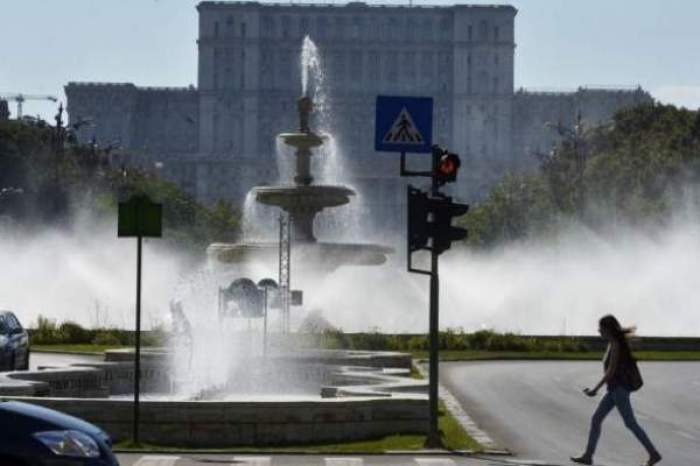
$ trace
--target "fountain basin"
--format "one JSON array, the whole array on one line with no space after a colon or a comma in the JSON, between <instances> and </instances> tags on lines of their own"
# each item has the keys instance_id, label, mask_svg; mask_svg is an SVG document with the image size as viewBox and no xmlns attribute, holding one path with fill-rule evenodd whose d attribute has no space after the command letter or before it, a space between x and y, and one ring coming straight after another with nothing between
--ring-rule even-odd
<instances>
[{"instance_id":1,"label":"fountain basin","mask_svg":"<svg viewBox=\"0 0 700 466\"><path fill-rule=\"evenodd\" d=\"M282 133L277 136L283 140L285 144L292 146L298 149L308 149L322 145L327 137L317 135L309 132L310 133Z\"/></svg>"},{"instance_id":2,"label":"fountain basin","mask_svg":"<svg viewBox=\"0 0 700 466\"><path fill-rule=\"evenodd\" d=\"M140 438L144 442L163 445L198 447L222 447L243 445L260 446L289 443L332 442L364 439L398 433L424 433L428 422L428 404L425 381L410 378L410 355L389 352L322 351L300 352L296 357L311 364L323 363L331 368L332 375L316 396L306 395L262 395L254 393L224 400L175 400L157 396L148 390L161 390L168 377L167 357L145 353L142 368L142 390ZM117 441L128 439L131 434L133 405L124 389L133 384L133 364L127 351L108 356L109 361L41 371L15 372L0 375L0 394L3 398L34 403L80 417L99 426ZM122 395L116 398L98 397L97 390Z\"/></svg>"},{"instance_id":3,"label":"fountain basin","mask_svg":"<svg viewBox=\"0 0 700 466\"><path fill-rule=\"evenodd\" d=\"M345 265L354 265L371 266L385 264L388 255L394 252L393 248L372 244L352 243L296 242L292 246L292 256L299 259L293 263L295 268L302 271L317 271L327 273ZM276 242L245 242L241 243L213 243L206 249L210 264L230 264L251 262L274 263L278 260L279 246Z\"/></svg>"},{"instance_id":4,"label":"fountain basin","mask_svg":"<svg viewBox=\"0 0 700 466\"><path fill-rule=\"evenodd\" d=\"M290 185L281 185L279 186L260 186L253 188L254 195L257 201L267 205L271 205L280 207L288 211L295 208L301 208L320 212L323 208L340 206L348 203L350 196L356 195L354 191L343 186L311 185L306 186Z\"/></svg>"}]
</instances>

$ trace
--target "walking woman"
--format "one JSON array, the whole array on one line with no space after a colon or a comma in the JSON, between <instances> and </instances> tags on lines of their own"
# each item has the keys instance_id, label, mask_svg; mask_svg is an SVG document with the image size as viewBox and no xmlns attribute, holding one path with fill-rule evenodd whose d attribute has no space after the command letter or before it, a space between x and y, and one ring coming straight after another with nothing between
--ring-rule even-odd
<instances>
[{"instance_id":1,"label":"walking woman","mask_svg":"<svg viewBox=\"0 0 700 466\"><path fill-rule=\"evenodd\" d=\"M602 422L614 407L618 409L624 421L625 425L636 437L648 452L649 458L644 465L649 466L657 464L662 458L644 431L636 421L630 401L630 393L641 386L641 377L637 383L631 382L628 375L636 366L627 339L627 335L632 333L632 329L622 327L616 318L611 315L606 315L599 320L599 331L602 337L608 340L609 344L604 359L604 375L600 382L592 389L584 388L584 393L591 397L596 396L597 392L603 384L607 384L607 392L592 417L587 447L583 455L579 457L571 458L572 462L589 465L593 464L593 458L600 435Z\"/></svg>"}]
</instances>

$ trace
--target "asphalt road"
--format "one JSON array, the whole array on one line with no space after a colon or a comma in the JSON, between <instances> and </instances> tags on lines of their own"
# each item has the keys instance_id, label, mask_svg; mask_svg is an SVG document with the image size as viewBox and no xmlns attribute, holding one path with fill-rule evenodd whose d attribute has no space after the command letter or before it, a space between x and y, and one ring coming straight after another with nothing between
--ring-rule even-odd
<instances>
[{"instance_id":1,"label":"asphalt road","mask_svg":"<svg viewBox=\"0 0 700 466\"><path fill-rule=\"evenodd\" d=\"M441 363L441 380L463 405L476 422L498 442L523 458L536 458L552 464L568 464L569 456L582 453L586 442L590 418L602 396L600 392L596 398L590 398L582 394L582 388L596 384L602 375L602 364L597 362L564 362L544 361L536 362L505 361L493 362ZM700 462L700 362L644 362L639 365L645 380L645 387L632 395L632 403L640 423L665 458L660 465L679 466L697 466ZM605 421L595 463L608 466L639 465L647 458L646 453L631 433L626 429L618 412L614 410Z\"/></svg>"}]
</instances>

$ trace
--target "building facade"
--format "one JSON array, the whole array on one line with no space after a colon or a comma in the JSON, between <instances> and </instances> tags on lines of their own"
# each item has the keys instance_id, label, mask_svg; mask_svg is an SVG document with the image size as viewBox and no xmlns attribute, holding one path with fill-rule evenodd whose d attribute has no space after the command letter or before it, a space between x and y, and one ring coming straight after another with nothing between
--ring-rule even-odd
<instances>
[{"instance_id":1,"label":"building facade","mask_svg":"<svg viewBox=\"0 0 700 466\"><path fill-rule=\"evenodd\" d=\"M434 7L372 6L358 2L339 5L281 4L206 1L199 4L198 77L197 88L142 88L129 84L69 83L66 89L70 119L90 118L95 124L81 129L80 138L89 139L93 135L101 142L120 140L125 151L140 154L141 160L161 162L165 174L208 203L222 197L240 202L252 185L278 182L275 134L296 129L296 100L302 94L300 55L303 39L309 35L320 52L334 135L344 160L340 179L356 188L375 217L390 226L399 224L405 201L404 181L398 177L398 159L374 151L374 105L377 94L429 96L434 98L433 141L459 153L465 165L452 194L466 201L480 197L505 172L534 166L532 151L548 149L558 136L545 128L545 121L571 122L579 110L589 125L608 119L617 109L652 99L642 89L620 90L581 89L568 93L537 93L514 89L514 33L515 7L462 5ZM426 163L418 155L411 163Z\"/></svg>"}]
</instances>

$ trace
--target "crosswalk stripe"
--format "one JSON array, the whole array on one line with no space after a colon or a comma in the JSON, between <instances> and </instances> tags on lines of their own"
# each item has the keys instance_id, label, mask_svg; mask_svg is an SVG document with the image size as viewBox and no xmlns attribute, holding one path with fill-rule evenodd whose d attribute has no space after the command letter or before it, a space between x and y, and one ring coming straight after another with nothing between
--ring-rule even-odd
<instances>
[{"instance_id":1,"label":"crosswalk stripe","mask_svg":"<svg viewBox=\"0 0 700 466\"><path fill-rule=\"evenodd\" d=\"M443 458L414 458L415 462L420 466L455 466L455 462L451 459Z\"/></svg>"},{"instance_id":2,"label":"crosswalk stripe","mask_svg":"<svg viewBox=\"0 0 700 466\"><path fill-rule=\"evenodd\" d=\"M364 462L362 458L340 458L334 457L336 458L325 458L325 462L326 466L363 466Z\"/></svg>"},{"instance_id":3,"label":"crosswalk stripe","mask_svg":"<svg viewBox=\"0 0 700 466\"><path fill-rule=\"evenodd\" d=\"M247 456L245 457L234 457L233 460L236 466L242 465L249 466L271 466L271 457L251 457Z\"/></svg>"},{"instance_id":4,"label":"crosswalk stripe","mask_svg":"<svg viewBox=\"0 0 700 466\"><path fill-rule=\"evenodd\" d=\"M148 455L140 458L133 466L174 466L176 462L181 458L177 456L155 455Z\"/></svg>"}]
</instances>

